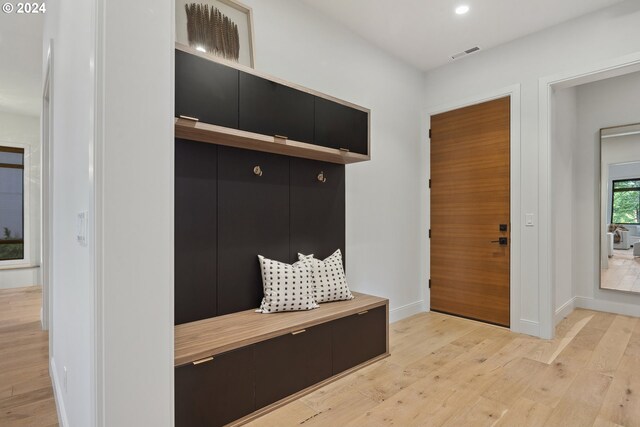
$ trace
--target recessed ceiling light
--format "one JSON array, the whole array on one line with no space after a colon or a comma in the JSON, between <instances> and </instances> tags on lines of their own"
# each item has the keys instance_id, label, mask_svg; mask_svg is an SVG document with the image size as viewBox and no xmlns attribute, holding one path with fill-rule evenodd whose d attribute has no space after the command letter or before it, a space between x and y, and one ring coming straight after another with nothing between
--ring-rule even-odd
<instances>
[{"instance_id":1,"label":"recessed ceiling light","mask_svg":"<svg viewBox=\"0 0 640 427\"><path fill-rule=\"evenodd\" d=\"M456 14L461 15L466 14L469 10L470 9L468 5L459 5L455 10Z\"/></svg>"}]
</instances>

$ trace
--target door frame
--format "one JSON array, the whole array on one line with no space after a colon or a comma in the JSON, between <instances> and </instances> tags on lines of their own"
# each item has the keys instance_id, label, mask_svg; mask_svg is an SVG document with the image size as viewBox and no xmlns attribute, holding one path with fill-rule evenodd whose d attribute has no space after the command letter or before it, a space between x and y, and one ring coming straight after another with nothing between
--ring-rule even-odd
<instances>
[{"instance_id":1,"label":"door frame","mask_svg":"<svg viewBox=\"0 0 640 427\"><path fill-rule=\"evenodd\" d=\"M521 178L520 147L521 133L520 129L521 117L521 84L516 84L459 100L426 109L426 125L424 134L426 138L426 149L422 157L423 177L422 205L425 210L421 216L422 227L424 239L423 243L426 250L422 250L423 267L427 281L423 287L423 300L425 304L425 311L430 311L430 291L428 287L428 281L430 274L430 241L428 235L428 231L430 227L430 191L427 184L430 177L430 141L428 137L431 116L509 96L511 97L510 116L510 219L511 224L510 273L510 331L539 336L539 330L537 322L521 318L521 300L520 295L521 275L521 202Z\"/></svg>"},{"instance_id":2,"label":"door frame","mask_svg":"<svg viewBox=\"0 0 640 427\"><path fill-rule=\"evenodd\" d=\"M548 76L541 77L538 84L539 104L539 121L538 125L539 137L539 222L540 230L539 234L540 320L541 337L550 339L554 337L555 327L555 292L556 286L554 274L555 247L552 233L554 222L552 195L553 183L551 173L551 146L553 139L551 122L553 109L554 93L555 89L562 89L619 76L640 70L640 53L635 53L579 67L571 71ZM620 305L604 302L598 303L596 298L590 298L574 295L573 305L595 310L615 312ZM597 262L597 271L594 271L595 293L599 292L599 262Z\"/></svg>"}]
</instances>

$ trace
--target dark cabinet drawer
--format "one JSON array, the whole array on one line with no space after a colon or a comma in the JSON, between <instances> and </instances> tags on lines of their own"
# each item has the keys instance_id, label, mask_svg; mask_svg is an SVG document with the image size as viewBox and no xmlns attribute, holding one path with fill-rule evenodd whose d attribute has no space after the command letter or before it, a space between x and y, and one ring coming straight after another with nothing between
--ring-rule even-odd
<instances>
[{"instance_id":1,"label":"dark cabinet drawer","mask_svg":"<svg viewBox=\"0 0 640 427\"><path fill-rule=\"evenodd\" d=\"M255 344L255 363L256 381L255 385L256 401L256 409L264 407L325 379L332 375L331 358L331 332L330 323L307 328L304 332L289 334Z\"/></svg>"},{"instance_id":2,"label":"dark cabinet drawer","mask_svg":"<svg viewBox=\"0 0 640 427\"><path fill-rule=\"evenodd\" d=\"M238 129L238 87L239 71L233 68L221 65L217 63L176 49L175 54L175 116L183 115L198 118L201 122Z\"/></svg>"},{"instance_id":3,"label":"dark cabinet drawer","mask_svg":"<svg viewBox=\"0 0 640 427\"><path fill-rule=\"evenodd\" d=\"M262 281L258 258L259 254L275 260L286 261L289 255L289 158L282 156L254 151L219 146L218 152L218 316L259 307L263 294ZM260 167L262 176L254 174L254 167Z\"/></svg>"},{"instance_id":4,"label":"dark cabinet drawer","mask_svg":"<svg viewBox=\"0 0 640 427\"><path fill-rule=\"evenodd\" d=\"M285 136L293 140L309 143L313 143L314 133L314 96L309 94L244 72L240 72L239 93L239 129L247 131L267 135L276 135Z\"/></svg>"},{"instance_id":5,"label":"dark cabinet drawer","mask_svg":"<svg viewBox=\"0 0 640 427\"><path fill-rule=\"evenodd\" d=\"M360 110L318 97L315 97L315 123L314 144L336 149L345 148L352 152L368 155L368 114Z\"/></svg>"},{"instance_id":6,"label":"dark cabinet drawer","mask_svg":"<svg viewBox=\"0 0 640 427\"><path fill-rule=\"evenodd\" d=\"M341 165L297 158L291 158L290 216L290 230L291 262L297 260L297 253L314 254L319 259L323 259L329 256L337 249L341 249L344 260L345 248L345 166ZM320 182L317 177L322 172L326 182Z\"/></svg>"},{"instance_id":7,"label":"dark cabinet drawer","mask_svg":"<svg viewBox=\"0 0 640 427\"><path fill-rule=\"evenodd\" d=\"M216 268L217 230L216 226L217 216L217 146L208 144L176 139L175 144L175 318L176 325L216 316Z\"/></svg>"},{"instance_id":8,"label":"dark cabinet drawer","mask_svg":"<svg viewBox=\"0 0 640 427\"><path fill-rule=\"evenodd\" d=\"M254 395L253 347L250 346L216 356L211 361L196 365L191 364L175 368L175 427L211 427L222 426L253 412L255 408Z\"/></svg>"},{"instance_id":9,"label":"dark cabinet drawer","mask_svg":"<svg viewBox=\"0 0 640 427\"><path fill-rule=\"evenodd\" d=\"M332 353L333 374L337 374L386 352L386 307L383 306L331 322L332 328Z\"/></svg>"}]
</instances>

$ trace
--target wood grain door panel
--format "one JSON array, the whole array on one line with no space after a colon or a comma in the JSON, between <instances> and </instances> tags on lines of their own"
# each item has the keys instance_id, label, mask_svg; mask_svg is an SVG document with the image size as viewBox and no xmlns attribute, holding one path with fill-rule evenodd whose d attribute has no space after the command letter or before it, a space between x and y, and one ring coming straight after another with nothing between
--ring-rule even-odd
<instances>
[{"instance_id":1,"label":"wood grain door panel","mask_svg":"<svg viewBox=\"0 0 640 427\"><path fill-rule=\"evenodd\" d=\"M510 97L496 100L432 116L431 123L431 309L506 326L510 324L510 287L509 283L510 265ZM508 238L506 247L495 243L500 237ZM500 232L500 224L507 224L508 231Z\"/></svg>"}]
</instances>

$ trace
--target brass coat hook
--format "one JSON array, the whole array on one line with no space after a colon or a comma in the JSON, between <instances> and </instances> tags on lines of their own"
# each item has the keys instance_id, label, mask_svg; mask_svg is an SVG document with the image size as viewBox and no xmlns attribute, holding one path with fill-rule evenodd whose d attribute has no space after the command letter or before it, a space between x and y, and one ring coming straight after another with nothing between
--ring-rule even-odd
<instances>
[{"instance_id":1,"label":"brass coat hook","mask_svg":"<svg viewBox=\"0 0 640 427\"><path fill-rule=\"evenodd\" d=\"M253 173L257 176L262 176L263 174L263 172L260 166L255 166L253 169Z\"/></svg>"},{"instance_id":2,"label":"brass coat hook","mask_svg":"<svg viewBox=\"0 0 640 427\"><path fill-rule=\"evenodd\" d=\"M326 183L326 178L323 171L321 171L318 175L317 177L318 181L322 183Z\"/></svg>"}]
</instances>

